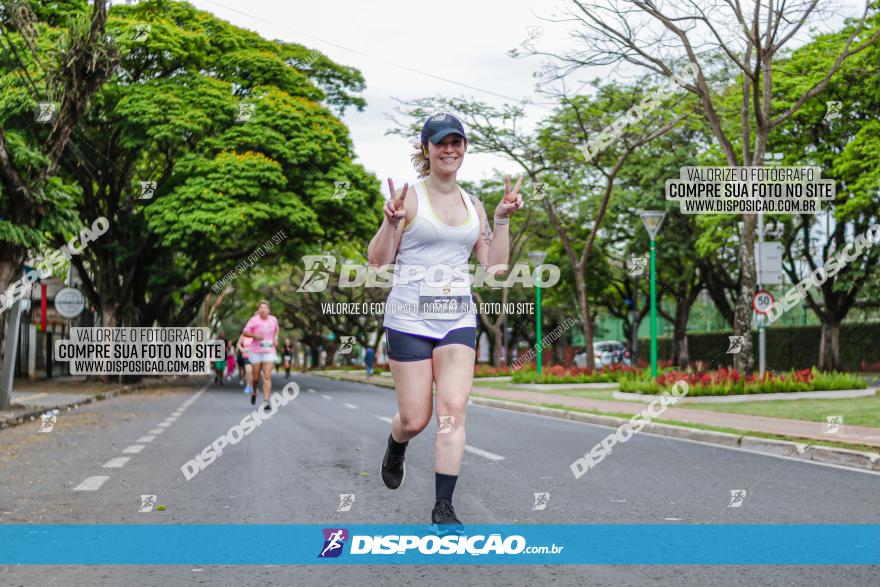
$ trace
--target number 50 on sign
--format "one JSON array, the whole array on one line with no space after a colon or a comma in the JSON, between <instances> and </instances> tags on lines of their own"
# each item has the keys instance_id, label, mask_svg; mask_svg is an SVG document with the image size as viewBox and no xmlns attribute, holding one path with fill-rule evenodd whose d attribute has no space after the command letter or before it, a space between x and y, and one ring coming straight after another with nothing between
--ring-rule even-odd
<instances>
[{"instance_id":1,"label":"number 50 on sign","mask_svg":"<svg viewBox=\"0 0 880 587\"><path fill-rule=\"evenodd\" d=\"M774 299L771 293L765 290L756 291L752 304L755 311L760 314L766 314L774 302Z\"/></svg>"}]
</instances>

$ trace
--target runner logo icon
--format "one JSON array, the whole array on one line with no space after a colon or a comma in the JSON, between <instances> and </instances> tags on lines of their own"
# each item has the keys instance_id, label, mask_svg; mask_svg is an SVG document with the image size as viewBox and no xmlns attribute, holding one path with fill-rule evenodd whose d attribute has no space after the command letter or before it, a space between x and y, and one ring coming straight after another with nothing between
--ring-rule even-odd
<instances>
[{"instance_id":1,"label":"runner logo icon","mask_svg":"<svg viewBox=\"0 0 880 587\"><path fill-rule=\"evenodd\" d=\"M337 528L332 528L328 529L321 529L324 535L323 548L319 555L319 558L332 558L339 557L343 550L344 543L349 538L349 533L347 529Z\"/></svg>"},{"instance_id":2,"label":"runner logo icon","mask_svg":"<svg viewBox=\"0 0 880 587\"><path fill-rule=\"evenodd\" d=\"M321 292L326 289L329 281L330 274L335 270L336 260L332 255L304 255L303 260L305 271L302 283L297 291L309 293Z\"/></svg>"}]
</instances>

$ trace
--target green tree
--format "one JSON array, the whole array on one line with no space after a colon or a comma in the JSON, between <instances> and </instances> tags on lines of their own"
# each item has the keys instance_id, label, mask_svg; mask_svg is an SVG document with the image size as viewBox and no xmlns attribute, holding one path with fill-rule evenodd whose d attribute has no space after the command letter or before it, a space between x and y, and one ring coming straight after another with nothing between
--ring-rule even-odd
<instances>
[{"instance_id":1,"label":"green tree","mask_svg":"<svg viewBox=\"0 0 880 587\"><path fill-rule=\"evenodd\" d=\"M72 144L72 135L93 97L110 74L117 58L114 41L105 34L107 8L105 0L95 0L89 11L87 1L71 1L42 4L19 1L4 1L0 11L0 292L5 292L28 256L49 244L49 233L62 233L68 236L79 230L71 207L78 194L78 186L57 176L61 157ZM0 351L3 347L4 329L0 329ZM42 109L46 123L41 123L37 113Z\"/></svg>"},{"instance_id":2,"label":"green tree","mask_svg":"<svg viewBox=\"0 0 880 587\"><path fill-rule=\"evenodd\" d=\"M330 109L363 108L363 100L349 93L363 89L362 75L300 45L267 40L180 1L151 0L134 5L113 7L107 28L120 42L124 56L111 81L98 93L87 118L80 123L81 148L63 158L63 169L82 189L76 205L82 219L103 215L110 219L111 230L76 260L89 299L102 309L105 324L184 324L194 317L211 285L281 230L288 236L259 262L272 264L282 257L294 258L313 247L363 235L373 227L380 202L377 182L353 161L354 151L347 129ZM156 182L152 199L141 199L143 182ZM336 182L348 182L339 200Z\"/></svg>"},{"instance_id":3,"label":"green tree","mask_svg":"<svg viewBox=\"0 0 880 587\"><path fill-rule=\"evenodd\" d=\"M830 215L803 215L793 219L785 234L786 272L794 284L818 268L850 242L880 220L880 122L877 117L880 106L880 47L875 45L848 60L830 80L823 94L823 100L841 102L840 117L829 116L825 103L814 101L808 103L783 126L771 145L799 164L819 166L824 177L834 179L836 183L836 200L823 204ZM868 247L861 255L820 286L809 291L804 301L821 321L822 327L817 359L819 369L840 369L840 324L857 303L866 286L876 277L880 250L876 247ZM812 81L804 72L829 70L836 54L852 34L851 26L839 32L819 37L793 53L790 59L780 65L779 98L784 103L794 101ZM880 15L875 15L869 25L878 26Z\"/></svg>"},{"instance_id":4,"label":"green tree","mask_svg":"<svg viewBox=\"0 0 880 587\"><path fill-rule=\"evenodd\" d=\"M844 62L875 44L880 36L880 29L867 19L871 7L867 3L862 17L851 22L843 43L835 47L827 69L809 71L804 76L803 92L791 101L779 99L779 89L787 76L776 74L776 67L797 33L826 16L817 8L818 2L753 4L725 3L706 5L690 0L671 0L660 5L649 0L636 0L623 4L599 0L595 2L571 2L569 16L584 27L578 34L581 45L566 52L547 65L546 76L553 80L569 77L584 67L631 64L646 72L671 77L679 64L690 62L699 66L700 74L685 87L699 103L698 111L711 131L721 158L729 166L761 166L772 134L779 131L802 107L824 91ZM745 335L743 352L735 356L734 365L741 371L751 370L754 364L751 346L752 300L756 284L754 244L757 215L748 213L742 217L738 262L740 266L739 290L734 311L734 334Z\"/></svg>"}]
</instances>

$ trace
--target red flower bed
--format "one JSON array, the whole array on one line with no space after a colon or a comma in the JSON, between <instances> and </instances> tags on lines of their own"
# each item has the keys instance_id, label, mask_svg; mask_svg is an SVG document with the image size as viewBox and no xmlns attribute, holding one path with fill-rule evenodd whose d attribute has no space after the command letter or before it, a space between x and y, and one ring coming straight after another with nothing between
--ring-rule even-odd
<instances>
[{"instance_id":1,"label":"red flower bed","mask_svg":"<svg viewBox=\"0 0 880 587\"><path fill-rule=\"evenodd\" d=\"M474 370L474 377L480 377L503 376L509 375L510 371L506 364L496 368L492 365L484 364L476 364Z\"/></svg>"},{"instance_id":2,"label":"red flower bed","mask_svg":"<svg viewBox=\"0 0 880 587\"><path fill-rule=\"evenodd\" d=\"M766 371L763 377L756 373L743 376L737 371L732 369L721 368L716 371L693 372L671 371L658 375L655 381L664 386L672 386L676 381L685 380L690 386L718 386L763 383L794 381L808 384L812 382L815 373L810 369L805 369L785 374L775 375Z\"/></svg>"}]
</instances>

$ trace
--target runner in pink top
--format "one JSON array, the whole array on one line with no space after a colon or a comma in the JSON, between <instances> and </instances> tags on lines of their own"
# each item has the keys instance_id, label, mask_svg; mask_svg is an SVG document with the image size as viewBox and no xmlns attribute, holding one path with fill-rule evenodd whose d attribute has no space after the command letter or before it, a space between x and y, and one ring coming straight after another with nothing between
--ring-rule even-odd
<instances>
[{"instance_id":1,"label":"runner in pink top","mask_svg":"<svg viewBox=\"0 0 880 587\"><path fill-rule=\"evenodd\" d=\"M262 378L264 399L263 407L266 412L271 410L269 400L271 393L271 376L277 357L275 350L277 343L279 331L279 324L277 319L269 313L270 309L269 302L262 299L259 304L257 313L249 319L243 331L244 335L252 338L249 349L250 361L254 366L254 390L252 394L252 404L255 400L258 377Z\"/></svg>"}]
</instances>

